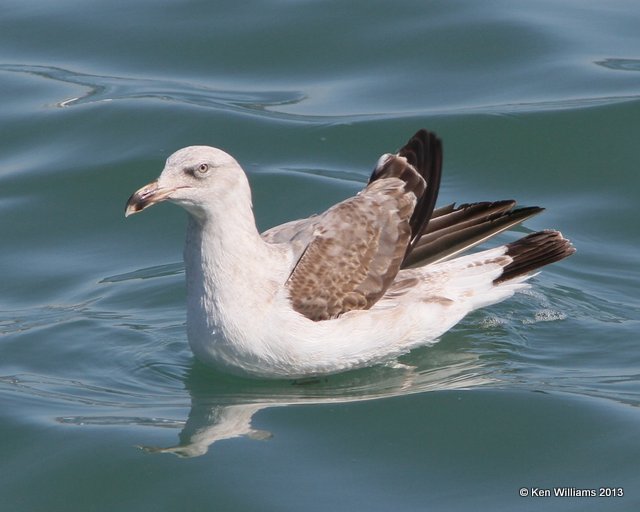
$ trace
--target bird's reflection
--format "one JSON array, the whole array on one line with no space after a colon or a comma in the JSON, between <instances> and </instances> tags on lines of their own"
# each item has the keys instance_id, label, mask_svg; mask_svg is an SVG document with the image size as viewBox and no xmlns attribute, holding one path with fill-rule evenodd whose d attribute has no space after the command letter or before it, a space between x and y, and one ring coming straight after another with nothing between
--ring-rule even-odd
<instances>
[{"instance_id":1,"label":"bird's reflection","mask_svg":"<svg viewBox=\"0 0 640 512\"><path fill-rule=\"evenodd\" d=\"M203 404L197 405L194 401L188 418L179 435L179 445L168 447L140 446L144 451L152 453L172 453L181 457L193 457L204 455L212 444L218 441L242 436L246 436L255 439L266 439L272 436L269 432L252 428L251 423L253 414L267 406L263 404L249 404L227 405Z\"/></svg>"},{"instance_id":2,"label":"bird's reflection","mask_svg":"<svg viewBox=\"0 0 640 512\"><path fill-rule=\"evenodd\" d=\"M431 356L427 365L415 364L415 357L411 365L397 363L306 382L264 381L249 381L215 374L206 368L196 364L189 372L185 382L191 398L191 408L187 420L182 425L178 444L170 447L140 446L144 451L152 453L172 453L181 457L192 457L204 455L215 442L242 436L263 440L271 437L273 433L254 428L252 423L255 414L262 409L300 404L314 404L337 403L378 399L428 391L477 387L493 381L490 372L482 365L477 356L466 354L440 353L441 359L434 358L434 351L429 351ZM168 426L165 421L160 426Z\"/></svg>"}]
</instances>

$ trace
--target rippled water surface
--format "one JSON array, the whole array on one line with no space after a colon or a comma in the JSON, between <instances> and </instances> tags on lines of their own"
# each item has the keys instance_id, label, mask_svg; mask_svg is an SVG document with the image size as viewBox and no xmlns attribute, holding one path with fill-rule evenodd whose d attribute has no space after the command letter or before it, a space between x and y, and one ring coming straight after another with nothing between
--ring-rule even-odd
<instances>
[{"instance_id":1,"label":"rippled water surface","mask_svg":"<svg viewBox=\"0 0 640 512\"><path fill-rule=\"evenodd\" d=\"M3 511L139 510L420 510L637 510L640 505L640 335L638 193L640 186L640 5L635 1L323 1L78 1L8 0L0 17L0 241L0 417ZM573 240L579 253L533 278L533 288L506 302L472 314L433 346L413 351L395 363L305 383L248 381L218 373L195 362L186 342L182 252L185 215L167 204L125 221L122 208L130 193L159 174L166 156L182 146L208 143L235 154L250 176L258 225L263 228L319 211L361 189L379 155L397 148L420 126L435 130L445 141L445 164L440 203L513 198L548 208L518 231L556 227ZM582 489L623 488L624 497L520 497L560 487Z\"/></svg>"}]
</instances>

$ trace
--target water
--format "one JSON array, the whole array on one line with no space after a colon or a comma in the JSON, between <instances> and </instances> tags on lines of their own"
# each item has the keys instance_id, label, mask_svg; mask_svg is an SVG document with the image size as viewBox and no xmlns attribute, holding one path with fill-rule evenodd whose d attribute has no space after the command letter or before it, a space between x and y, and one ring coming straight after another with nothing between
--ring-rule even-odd
<instances>
[{"instance_id":1,"label":"water","mask_svg":"<svg viewBox=\"0 0 640 512\"><path fill-rule=\"evenodd\" d=\"M0 407L1 508L8 511L143 510L637 510L639 505L640 328L637 199L640 183L637 145L640 110L640 6L634 1L513 1L287 2L67 1L8 0L0 20L0 215ZM418 127L438 131L445 143L445 171L440 203L511 198L548 208L520 231L557 227L576 243L577 255L540 273L529 292L470 316L432 347L414 351L394 366L370 368L303 385L244 380L217 373L195 362L186 344L182 252L185 216L168 204L125 221L122 213L127 195L158 174L167 155L186 144L213 144L234 153L250 174L260 228L316 212L360 189L380 153L398 148ZM557 487L624 489L624 497L519 497L521 487L534 494Z\"/></svg>"}]
</instances>

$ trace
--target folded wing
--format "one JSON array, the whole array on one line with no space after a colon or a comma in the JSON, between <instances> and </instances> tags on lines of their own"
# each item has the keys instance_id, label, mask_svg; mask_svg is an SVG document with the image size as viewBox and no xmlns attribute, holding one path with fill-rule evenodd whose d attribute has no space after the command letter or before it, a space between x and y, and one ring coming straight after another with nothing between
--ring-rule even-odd
<instances>
[{"instance_id":1,"label":"folded wing","mask_svg":"<svg viewBox=\"0 0 640 512\"><path fill-rule=\"evenodd\" d=\"M291 224L288 229L304 228L308 231L312 227L313 231L311 239L304 249L286 284L293 308L300 313L315 321L331 319L353 309L368 309L383 295L396 276L411 246L418 238L428 222L434 207L440 179L442 157L440 139L425 130L420 130L396 155L388 154L382 156L373 172L366 188L356 196L339 203L309 223L302 225ZM285 229L265 234L266 238L276 242L284 233Z\"/></svg>"}]
</instances>

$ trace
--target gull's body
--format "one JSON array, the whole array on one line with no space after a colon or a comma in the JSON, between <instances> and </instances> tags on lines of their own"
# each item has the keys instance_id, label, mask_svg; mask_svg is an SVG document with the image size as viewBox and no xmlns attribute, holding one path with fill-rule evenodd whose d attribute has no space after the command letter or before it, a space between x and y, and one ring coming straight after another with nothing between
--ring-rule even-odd
<instances>
[{"instance_id":1,"label":"gull's body","mask_svg":"<svg viewBox=\"0 0 640 512\"><path fill-rule=\"evenodd\" d=\"M273 378L296 378L335 373L388 360L413 348L432 343L472 310L504 300L523 286L532 269L570 255L574 248L556 231L539 232L517 242L478 253L454 258L456 254L537 213L539 208L515 209L512 201L446 207L433 211L440 181L441 145L436 137L422 129L396 154L381 157L365 190L317 216L288 223L260 234L255 226L248 178L234 159L219 149L202 146L184 148L170 157L159 179L135 193L128 202L127 215L167 198L188 210L189 217L184 255L187 287L187 328L191 349L200 360L234 373Z\"/></svg>"}]
</instances>

